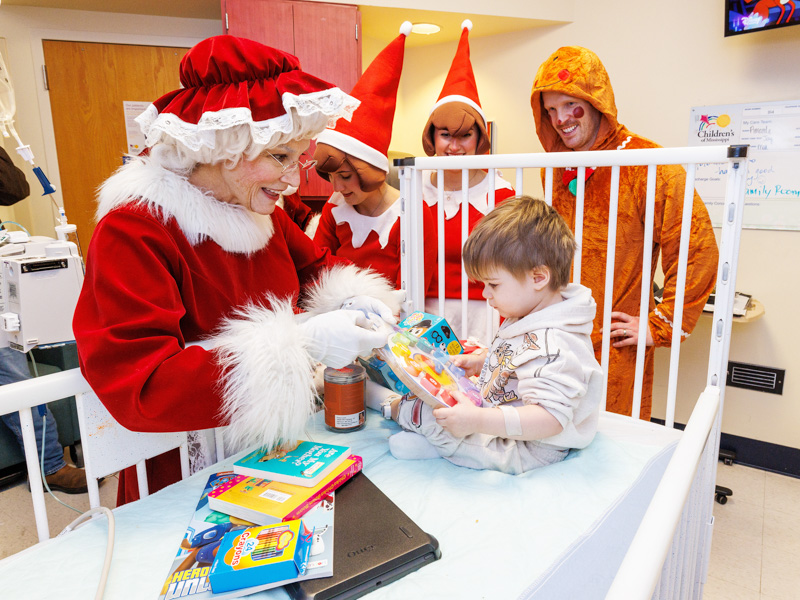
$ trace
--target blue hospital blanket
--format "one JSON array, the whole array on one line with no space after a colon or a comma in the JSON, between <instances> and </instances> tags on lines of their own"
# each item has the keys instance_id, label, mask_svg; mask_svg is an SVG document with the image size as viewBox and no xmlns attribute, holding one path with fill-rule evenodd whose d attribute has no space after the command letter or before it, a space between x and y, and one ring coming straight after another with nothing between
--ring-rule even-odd
<instances>
[{"instance_id":1,"label":"blue hospital blanket","mask_svg":"<svg viewBox=\"0 0 800 600\"><path fill-rule=\"evenodd\" d=\"M422 528L440 541L441 559L369 595L370 599L447 598L557 598L560 589L566 598L603 596L620 561L613 556L611 545L626 549L620 537L626 527L633 532L681 433L655 425L608 414L601 415L598 437L585 450L575 451L561 463L516 476L457 467L444 460L399 461L389 455L387 439L400 428L369 410L366 428L345 434L326 431L320 413L310 420L307 434L308 439L344 444L364 458L364 473ZM157 598L208 474L221 466L216 465L145 499L116 509L116 543L105 599ZM58 598L93 598L105 553L107 525L104 519L97 519L64 536L40 544L0 562L3 597L50 598L57 589ZM280 588L250 596L259 599L285 599L289 596ZM231 465L238 454L222 462Z\"/></svg>"}]
</instances>

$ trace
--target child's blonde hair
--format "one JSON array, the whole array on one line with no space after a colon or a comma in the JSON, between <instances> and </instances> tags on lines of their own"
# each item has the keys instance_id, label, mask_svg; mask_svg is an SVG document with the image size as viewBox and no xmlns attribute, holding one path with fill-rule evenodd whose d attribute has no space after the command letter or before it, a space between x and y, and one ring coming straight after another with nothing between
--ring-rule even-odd
<instances>
[{"instance_id":1,"label":"child's blonde hair","mask_svg":"<svg viewBox=\"0 0 800 600\"><path fill-rule=\"evenodd\" d=\"M463 257L466 273L471 280L479 281L488 279L489 272L501 267L520 280L536 268L546 267L550 273L550 288L558 291L569 283L572 263L577 246L574 236L561 216L543 201L526 196L516 196L505 201L490 212L477 223L467 239L463 248Z\"/></svg>"}]
</instances>

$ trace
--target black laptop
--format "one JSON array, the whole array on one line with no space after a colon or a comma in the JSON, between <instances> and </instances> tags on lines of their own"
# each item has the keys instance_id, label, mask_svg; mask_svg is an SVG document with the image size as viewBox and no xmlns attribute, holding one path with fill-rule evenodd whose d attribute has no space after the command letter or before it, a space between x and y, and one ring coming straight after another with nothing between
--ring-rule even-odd
<instances>
[{"instance_id":1,"label":"black laptop","mask_svg":"<svg viewBox=\"0 0 800 600\"><path fill-rule=\"evenodd\" d=\"M295 600L348 600L360 597L375 589L386 585L438 559L441 555L438 542L434 537L424 532L363 474L359 473L336 491L334 522L334 556L332 577L305 580L287 585L286 590Z\"/></svg>"}]
</instances>

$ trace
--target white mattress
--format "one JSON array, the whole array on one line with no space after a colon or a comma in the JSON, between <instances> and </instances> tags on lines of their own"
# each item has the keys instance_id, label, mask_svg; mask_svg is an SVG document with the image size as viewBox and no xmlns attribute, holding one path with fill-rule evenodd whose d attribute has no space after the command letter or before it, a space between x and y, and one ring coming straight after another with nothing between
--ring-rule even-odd
<instances>
[{"instance_id":1,"label":"white mattress","mask_svg":"<svg viewBox=\"0 0 800 600\"><path fill-rule=\"evenodd\" d=\"M365 459L365 473L425 530L439 539L443 558L368 596L375 599L442 598L602 598L679 438L681 432L611 414L601 415L599 435L589 447L573 454L562 463L517 476L455 467L445 460L399 461L390 456L386 439L399 428L370 410L365 430L341 435L325 430L319 414L309 425L309 438L347 444ZM115 510L118 531L105 599L156 598L207 476L208 470L140 501ZM53 539L0 562L4 598L93 598L106 546L106 519L98 519L61 538ZM282 588L251 596L255 598L288 598Z\"/></svg>"}]
</instances>

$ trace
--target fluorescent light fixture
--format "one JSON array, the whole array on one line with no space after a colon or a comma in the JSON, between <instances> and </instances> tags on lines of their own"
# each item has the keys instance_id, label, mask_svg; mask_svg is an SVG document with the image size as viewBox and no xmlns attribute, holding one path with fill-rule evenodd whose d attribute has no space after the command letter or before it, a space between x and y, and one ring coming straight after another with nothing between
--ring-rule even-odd
<instances>
[{"instance_id":1,"label":"fluorescent light fixture","mask_svg":"<svg viewBox=\"0 0 800 600\"><path fill-rule=\"evenodd\" d=\"M438 25L431 23L412 23L412 33L427 35L438 33L442 29Z\"/></svg>"}]
</instances>

